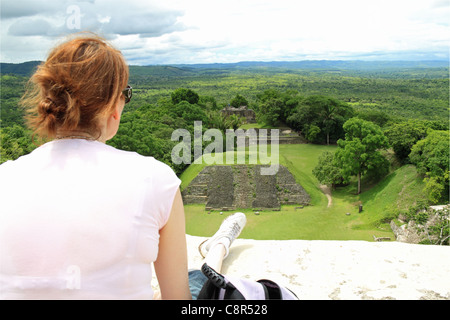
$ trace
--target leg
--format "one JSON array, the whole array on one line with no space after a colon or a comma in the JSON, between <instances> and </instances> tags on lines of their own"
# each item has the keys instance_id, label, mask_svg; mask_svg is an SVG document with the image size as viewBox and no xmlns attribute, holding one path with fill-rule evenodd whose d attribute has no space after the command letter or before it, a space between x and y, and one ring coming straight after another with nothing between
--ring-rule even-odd
<instances>
[{"instance_id":1,"label":"leg","mask_svg":"<svg viewBox=\"0 0 450 320\"><path fill-rule=\"evenodd\" d=\"M200 244L199 251L204 259L203 263L205 263L217 272L220 273L222 268L222 263L228 254L229 248L233 242L239 235L246 223L246 216L242 213L235 213L224 220L217 232L209 239ZM204 284L207 280L207 277L199 270L193 270L189 272L189 283L191 294L193 299L196 300Z\"/></svg>"},{"instance_id":2,"label":"leg","mask_svg":"<svg viewBox=\"0 0 450 320\"><path fill-rule=\"evenodd\" d=\"M227 252L225 247L222 243L218 243L212 247L208 252L204 260L204 263L206 263L212 268L219 273L221 272L222 264L223 260L225 257Z\"/></svg>"},{"instance_id":3,"label":"leg","mask_svg":"<svg viewBox=\"0 0 450 320\"><path fill-rule=\"evenodd\" d=\"M234 240L238 237L246 223L246 217L244 213L237 212L224 220L219 229L212 237L200 245L199 249L201 254L205 258L205 262L212 268L218 272L220 272L222 265L222 261L228 256L229 248Z\"/></svg>"}]
</instances>

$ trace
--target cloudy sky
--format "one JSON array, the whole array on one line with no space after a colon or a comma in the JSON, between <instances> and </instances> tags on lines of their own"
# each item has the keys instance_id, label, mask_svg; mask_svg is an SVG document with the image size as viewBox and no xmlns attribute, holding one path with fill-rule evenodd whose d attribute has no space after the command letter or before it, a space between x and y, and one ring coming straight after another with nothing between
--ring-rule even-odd
<instances>
[{"instance_id":1,"label":"cloudy sky","mask_svg":"<svg viewBox=\"0 0 450 320\"><path fill-rule=\"evenodd\" d=\"M448 59L450 35L450 0L129 0L1 0L1 62L22 62L32 60L44 60L49 50L67 34L88 30L101 34L123 52L129 63L135 65L256 61L289 61L325 59L336 60L356 59L363 60L393 60Z\"/></svg>"}]
</instances>

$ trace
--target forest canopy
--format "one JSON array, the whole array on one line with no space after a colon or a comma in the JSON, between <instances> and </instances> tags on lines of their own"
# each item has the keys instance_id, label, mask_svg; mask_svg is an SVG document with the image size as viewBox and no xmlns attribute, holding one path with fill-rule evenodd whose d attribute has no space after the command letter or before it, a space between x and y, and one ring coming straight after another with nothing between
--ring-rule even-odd
<instances>
[{"instance_id":1,"label":"forest canopy","mask_svg":"<svg viewBox=\"0 0 450 320\"><path fill-rule=\"evenodd\" d=\"M432 164L437 161L425 146L436 143L448 148L448 139L435 133L430 136L431 130L448 132L449 106L449 90L448 67L430 64L378 64L366 64L365 68L355 62L343 64L316 63L304 68L296 67L259 65L251 66L240 65L226 66L176 66L130 67L130 84L133 88L133 99L125 108L118 134L108 143L116 147L154 157L170 165L180 175L187 166L172 164L169 153L176 142L170 140L173 130L183 128L192 132L194 121L202 121L204 130L217 128L223 131L229 128L236 128L246 122L238 117L226 117L220 110L229 105L236 107L244 106L255 111L257 119L261 126L288 126L302 135L309 143L324 144L336 144L339 140L345 141L344 123L356 118L372 123L379 129L387 140L382 147L391 147L400 163L414 163L426 179L430 196L435 198L448 191L448 166L443 168L444 178L439 178L433 173L438 169L422 162L421 157L427 157ZM23 114L18 105L30 73L36 62L22 66L10 66L1 75L1 163L31 152L40 143L24 125ZM338 181L344 181L345 175L329 168ZM13 74L10 70L19 70L21 74ZM322 159L332 159L330 154Z\"/></svg>"}]
</instances>

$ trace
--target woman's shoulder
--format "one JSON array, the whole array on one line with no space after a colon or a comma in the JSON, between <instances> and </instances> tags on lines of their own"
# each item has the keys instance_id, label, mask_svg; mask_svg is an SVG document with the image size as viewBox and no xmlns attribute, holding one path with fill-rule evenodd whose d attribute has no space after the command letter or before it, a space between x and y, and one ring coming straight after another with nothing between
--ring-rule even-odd
<instances>
[{"instance_id":1,"label":"woman's shoulder","mask_svg":"<svg viewBox=\"0 0 450 320\"><path fill-rule=\"evenodd\" d=\"M118 161L127 166L133 166L133 168L139 170L143 170L142 173L146 172L150 173L154 176L162 176L166 177L169 175L175 175L173 169L167 164L157 159L152 156L145 156L133 151L127 151L123 150L107 145L106 146L107 150L112 154L114 154Z\"/></svg>"}]
</instances>

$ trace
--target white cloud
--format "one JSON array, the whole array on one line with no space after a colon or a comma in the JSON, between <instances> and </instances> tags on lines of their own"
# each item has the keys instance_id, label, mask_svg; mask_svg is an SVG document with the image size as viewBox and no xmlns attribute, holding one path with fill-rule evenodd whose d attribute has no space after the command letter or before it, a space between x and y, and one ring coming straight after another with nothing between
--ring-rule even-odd
<instances>
[{"instance_id":1,"label":"white cloud","mask_svg":"<svg viewBox=\"0 0 450 320\"><path fill-rule=\"evenodd\" d=\"M9 19L37 15L37 14L52 13L55 7L52 3L43 1L23 0L18 0L14 1L1 1L1 19Z\"/></svg>"},{"instance_id":2,"label":"white cloud","mask_svg":"<svg viewBox=\"0 0 450 320\"><path fill-rule=\"evenodd\" d=\"M49 50L43 47L55 42L58 36L80 30L69 30L67 26L68 15L66 9L71 5L79 6L81 12L80 29L88 29L106 36L117 46L132 63L147 64L222 62L233 62L245 60L265 60L342 59L354 57L379 56L401 58L405 52L420 52L430 57L448 57L450 5L448 1L434 0L314 0L163 0L131 0L125 1L111 0L81 1L59 0L36 1L26 0L1 2L2 44L1 61L21 61L36 51L36 59L42 59L42 52ZM26 43L35 43L36 47L20 47Z\"/></svg>"}]
</instances>

